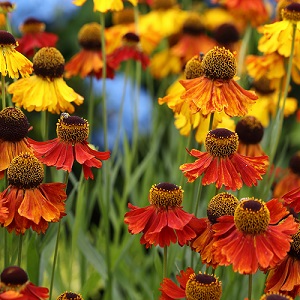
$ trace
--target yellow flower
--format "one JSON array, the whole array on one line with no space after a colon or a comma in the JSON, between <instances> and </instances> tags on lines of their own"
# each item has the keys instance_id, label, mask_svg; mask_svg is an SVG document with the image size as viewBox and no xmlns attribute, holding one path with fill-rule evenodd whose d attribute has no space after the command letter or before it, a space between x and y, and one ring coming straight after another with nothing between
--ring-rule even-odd
<instances>
[{"instance_id":1,"label":"yellow flower","mask_svg":"<svg viewBox=\"0 0 300 300\"><path fill-rule=\"evenodd\" d=\"M83 98L79 95L71 88L66 84L63 78L64 66L64 58L58 50L52 47L44 47L37 52L33 59L33 66L35 74L28 78L21 79L11 84L8 88L8 93L13 94L12 101L14 103L18 106L30 111L41 111L48 110L49 112L58 114L65 111L73 113L75 109L71 103L73 102L77 105L83 104Z\"/></svg>"},{"instance_id":2,"label":"yellow flower","mask_svg":"<svg viewBox=\"0 0 300 300\"><path fill-rule=\"evenodd\" d=\"M123 1L121 0L93 0L94 2L94 11L97 11L105 13L106 12L111 10L114 11L119 11L123 9L124 8ZM77 6L81 6L87 1L85 0L74 0L73 3L74 4ZM138 1L136 0L127 0L132 3L132 5L136 6Z\"/></svg>"}]
</instances>

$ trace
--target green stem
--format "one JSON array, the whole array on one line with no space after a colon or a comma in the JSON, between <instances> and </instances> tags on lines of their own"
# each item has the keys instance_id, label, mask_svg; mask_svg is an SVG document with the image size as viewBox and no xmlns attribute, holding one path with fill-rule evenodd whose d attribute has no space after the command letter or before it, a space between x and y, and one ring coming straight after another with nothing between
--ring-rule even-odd
<instances>
[{"instance_id":1,"label":"green stem","mask_svg":"<svg viewBox=\"0 0 300 300\"><path fill-rule=\"evenodd\" d=\"M167 276L167 268L168 252L168 246L164 246L164 250L163 263L163 278L166 278Z\"/></svg>"},{"instance_id":2,"label":"green stem","mask_svg":"<svg viewBox=\"0 0 300 300\"><path fill-rule=\"evenodd\" d=\"M91 140L92 132L94 124L94 115L95 99L93 91L93 76L90 76L89 96L88 107L88 113L89 131L89 140Z\"/></svg>"},{"instance_id":3,"label":"green stem","mask_svg":"<svg viewBox=\"0 0 300 300\"><path fill-rule=\"evenodd\" d=\"M23 235L21 233L19 236L18 251L18 256L17 265L20 267L21 266L22 252L23 239Z\"/></svg>"},{"instance_id":4,"label":"green stem","mask_svg":"<svg viewBox=\"0 0 300 300\"><path fill-rule=\"evenodd\" d=\"M210 116L209 131L213 129L214 114L213 111Z\"/></svg>"},{"instance_id":5,"label":"green stem","mask_svg":"<svg viewBox=\"0 0 300 300\"><path fill-rule=\"evenodd\" d=\"M2 109L6 108L6 96L5 81L5 77L2 73L1 76L1 85L2 101Z\"/></svg>"},{"instance_id":6,"label":"green stem","mask_svg":"<svg viewBox=\"0 0 300 300\"><path fill-rule=\"evenodd\" d=\"M41 114L42 119L41 134L44 141L48 140L48 122L49 124L48 119L49 119L48 116L48 112L46 111L42 111Z\"/></svg>"},{"instance_id":7,"label":"green stem","mask_svg":"<svg viewBox=\"0 0 300 300\"><path fill-rule=\"evenodd\" d=\"M9 265L9 258L8 254L9 256L8 245L8 233L6 228L4 228L4 268L8 267Z\"/></svg>"},{"instance_id":8,"label":"green stem","mask_svg":"<svg viewBox=\"0 0 300 300\"><path fill-rule=\"evenodd\" d=\"M252 294L252 274L249 274L248 280L249 278L248 284L249 282L248 289L248 300L251 300Z\"/></svg>"}]
</instances>

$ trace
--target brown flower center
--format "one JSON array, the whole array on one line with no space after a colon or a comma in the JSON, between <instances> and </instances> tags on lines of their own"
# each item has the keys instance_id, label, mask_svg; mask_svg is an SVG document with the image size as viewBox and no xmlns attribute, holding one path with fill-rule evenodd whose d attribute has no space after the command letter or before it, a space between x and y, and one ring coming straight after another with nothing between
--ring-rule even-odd
<instances>
[{"instance_id":1,"label":"brown flower center","mask_svg":"<svg viewBox=\"0 0 300 300\"><path fill-rule=\"evenodd\" d=\"M293 173L300 175L300 151L298 152L294 155L291 158L289 162L289 166Z\"/></svg>"},{"instance_id":2,"label":"brown flower center","mask_svg":"<svg viewBox=\"0 0 300 300\"><path fill-rule=\"evenodd\" d=\"M81 47L87 50L101 50L101 25L96 22L91 22L93 23L89 23L82 26L78 34L78 40Z\"/></svg>"},{"instance_id":3,"label":"brown flower center","mask_svg":"<svg viewBox=\"0 0 300 300\"><path fill-rule=\"evenodd\" d=\"M235 153L237 151L238 145L238 136L236 133L224 128L218 128L214 130L211 130L207 135L205 141L205 146L208 153L215 157L219 157L223 158L228 157Z\"/></svg>"},{"instance_id":4,"label":"brown flower center","mask_svg":"<svg viewBox=\"0 0 300 300\"><path fill-rule=\"evenodd\" d=\"M185 75L186 79L192 79L197 78L203 75L202 61L202 57L201 55L197 55L193 57L186 63L185 70Z\"/></svg>"},{"instance_id":5,"label":"brown flower center","mask_svg":"<svg viewBox=\"0 0 300 300\"><path fill-rule=\"evenodd\" d=\"M235 209L239 202L237 198L234 195L224 192L216 195L211 199L208 205L207 210L207 216L210 222L214 224L215 223L216 223L218 218L225 215L229 215L233 216L234 214Z\"/></svg>"},{"instance_id":6,"label":"brown flower center","mask_svg":"<svg viewBox=\"0 0 300 300\"><path fill-rule=\"evenodd\" d=\"M0 5L0 11L1 13L5 13L12 12L15 8L15 4L12 4L12 3L8 1L3 1L5 2L1 2Z\"/></svg>"},{"instance_id":7,"label":"brown flower center","mask_svg":"<svg viewBox=\"0 0 300 300\"><path fill-rule=\"evenodd\" d=\"M267 228L269 224L270 218L270 213L267 207L263 201L256 199L252 198L248 198L248 199L241 201L236 208L234 215L234 221L237 228L239 230L246 234L250 234L254 235L263 233Z\"/></svg>"},{"instance_id":8,"label":"brown flower center","mask_svg":"<svg viewBox=\"0 0 300 300\"><path fill-rule=\"evenodd\" d=\"M183 198L183 192L184 192L181 187L174 184L163 182L165 183L160 183L152 186L149 192L149 201L150 203L158 208L168 208L177 207L181 206Z\"/></svg>"},{"instance_id":9,"label":"brown flower center","mask_svg":"<svg viewBox=\"0 0 300 300\"><path fill-rule=\"evenodd\" d=\"M262 300L293 300L293 298L287 295L284 295L280 293L275 292L271 292L269 293L268 293L264 295L259 299Z\"/></svg>"},{"instance_id":10,"label":"brown flower center","mask_svg":"<svg viewBox=\"0 0 300 300\"><path fill-rule=\"evenodd\" d=\"M268 95L269 94L273 93L275 90L276 89L271 88L271 82L266 76L262 76L260 79L254 80L252 85L256 92L257 91L259 93Z\"/></svg>"},{"instance_id":11,"label":"brown flower center","mask_svg":"<svg viewBox=\"0 0 300 300\"><path fill-rule=\"evenodd\" d=\"M186 298L188 300L197 300L202 299L219 300L221 297L222 291L222 287L221 283L215 276L211 275L202 274L200 271L198 275L194 273L190 275L189 279L186 284L186 290L185 288Z\"/></svg>"},{"instance_id":12,"label":"brown flower center","mask_svg":"<svg viewBox=\"0 0 300 300\"><path fill-rule=\"evenodd\" d=\"M123 45L130 46L135 46L139 44L140 40L139 36L136 34L132 32L130 32L126 33L122 38L122 41Z\"/></svg>"},{"instance_id":13,"label":"brown flower center","mask_svg":"<svg viewBox=\"0 0 300 300\"><path fill-rule=\"evenodd\" d=\"M134 10L131 8L124 8L123 10L119 11L113 12L112 19L113 24L116 25L123 24L127 24L134 23Z\"/></svg>"},{"instance_id":14,"label":"brown flower center","mask_svg":"<svg viewBox=\"0 0 300 300\"><path fill-rule=\"evenodd\" d=\"M19 28L22 34L35 33L44 32L45 28L45 23L42 22L34 18L28 18Z\"/></svg>"},{"instance_id":15,"label":"brown flower center","mask_svg":"<svg viewBox=\"0 0 300 300\"><path fill-rule=\"evenodd\" d=\"M89 123L84 119L80 117L76 116L70 116L70 115L66 113L62 113L60 118L58 121L56 130L58 138L67 143L70 143L74 145L74 144L83 142L83 141L87 140L89 133Z\"/></svg>"},{"instance_id":16,"label":"brown flower center","mask_svg":"<svg viewBox=\"0 0 300 300\"><path fill-rule=\"evenodd\" d=\"M185 34L191 35L193 36L197 36L204 33L205 29L200 16L198 13L190 13L190 14L183 24L182 32Z\"/></svg>"},{"instance_id":17,"label":"brown flower center","mask_svg":"<svg viewBox=\"0 0 300 300\"><path fill-rule=\"evenodd\" d=\"M294 2L282 9L282 17L284 20L288 20L296 23L300 21L300 3Z\"/></svg>"},{"instance_id":18,"label":"brown flower center","mask_svg":"<svg viewBox=\"0 0 300 300\"><path fill-rule=\"evenodd\" d=\"M62 76L64 72L64 65L65 61L64 58L60 52L60 51L53 47L43 47L34 55L33 60L33 66L35 74L44 78L48 78L52 79L57 78L63 77Z\"/></svg>"},{"instance_id":19,"label":"brown flower center","mask_svg":"<svg viewBox=\"0 0 300 300\"><path fill-rule=\"evenodd\" d=\"M58 296L57 300L83 300L83 299L81 295L73 292L66 292L62 293L62 294Z\"/></svg>"},{"instance_id":20,"label":"brown flower center","mask_svg":"<svg viewBox=\"0 0 300 300\"><path fill-rule=\"evenodd\" d=\"M212 80L220 79L224 80L228 80L232 79L235 75L237 70L237 65L235 55L231 52L223 47L223 48L218 47L214 47L213 49L206 53L203 59L202 63L204 75L208 78Z\"/></svg>"},{"instance_id":21,"label":"brown flower center","mask_svg":"<svg viewBox=\"0 0 300 300\"><path fill-rule=\"evenodd\" d=\"M9 290L10 286L12 288L15 286L19 286L25 284L28 280L28 276L26 272L24 270L17 266L12 266L5 268L2 272L0 276L1 280L1 283L5 284Z\"/></svg>"},{"instance_id":22,"label":"brown flower center","mask_svg":"<svg viewBox=\"0 0 300 300\"><path fill-rule=\"evenodd\" d=\"M240 36L239 32L234 24L229 23L226 23L222 24L216 28L213 34L215 39L218 43L222 45L226 45L237 42L240 38Z\"/></svg>"},{"instance_id":23,"label":"brown flower center","mask_svg":"<svg viewBox=\"0 0 300 300\"><path fill-rule=\"evenodd\" d=\"M30 127L30 125L27 118L21 110L17 108L9 107L0 111L0 138L1 140L13 142L17 142L21 140L27 136L28 131Z\"/></svg>"},{"instance_id":24,"label":"brown flower center","mask_svg":"<svg viewBox=\"0 0 300 300\"><path fill-rule=\"evenodd\" d=\"M239 140L245 144L258 144L262 140L264 132L264 129L261 123L256 117L252 116L247 116L243 118L237 123L235 130L239 137Z\"/></svg>"},{"instance_id":25,"label":"brown flower center","mask_svg":"<svg viewBox=\"0 0 300 300\"><path fill-rule=\"evenodd\" d=\"M290 255L294 257L298 260L300 260L300 232L298 229L298 232L292 236L293 242L292 240L291 247L289 253Z\"/></svg>"},{"instance_id":26,"label":"brown flower center","mask_svg":"<svg viewBox=\"0 0 300 300\"><path fill-rule=\"evenodd\" d=\"M44 178L44 171L42 163L32 154L28 153L22 153L17 156L12 160L10 165L7 170L7 176L9 184L21 189L29 189L38 187L42 182Z\"/></svg>"},{"instance_id":27,"label":"brown flower center","mask_svg":"<svg viewBox=\"0 0 300 300\"><path fill-rule=\"evenodd\" d=\"M4 30L0 30L0 47L11 46L15 47L18 46L18 42L17 42L12 34Z\"/></svg>"},{"instance_id":28,"label":"brown flower center","mask_svg":"<svg viewBox=\"0 0 300 300\"><path fill-rule=\"evenodd\" d=\"M176 0L153 0L151 5L152 9L157 10L166 10L172 8L175 4L176 6Z\"/></svg>"}]
</instances>

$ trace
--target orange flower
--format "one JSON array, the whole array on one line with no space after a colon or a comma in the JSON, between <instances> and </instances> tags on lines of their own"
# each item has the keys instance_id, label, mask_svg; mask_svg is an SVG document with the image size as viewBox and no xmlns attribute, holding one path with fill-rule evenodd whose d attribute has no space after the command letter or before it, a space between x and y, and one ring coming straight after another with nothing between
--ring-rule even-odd
<instances>
[{"instance_id":1,"label":"orange flower","mask_svg":"<svg viewBox=\"0 0 300 300\"><path fill-rule=\"evenodd\" d=\"M63 113L58 121L56 131L58 137L49 141L39 142L28 139L33 149L35 154L39 159L42 162L48 166L54 166L58 169L62 169L66 171L71 172L74 160L78 161L82 165L85 179L92 178L95 178L91 170L92 167L101 168L102 164L101 160L107 160L110 156L110 151L103 152L97 151L90 148L87 141L89 133L89 125L87 121L80 117L76 116L71 116L66 113Z\"/></svg>"},{"instance_id":2,"label":"orange flower","mask_svg":"<svg viewBox=\"0 0 300 300\"><path fill-rule=\"evenodd\" d=\"M149 194L149 201L151 205L141 208L140 208L129 203L128 206L130 211L125 214L124 220L125 224L128 224L128 229L131 234L138 234L142 232L143 234L140 240L140 244L145 244L146 248L158 245L161 247L169 246L171 242L174 243L178 242L180 246L187 244L190 240L196 236L195 227L197 223L197 219L193 215L186 212L182 209L183 191L180 187L174 184L166 183L159 183L151 187Z\"/></svg>"},{"instance_id":3,"label":"orange flower","mask_svg":"<svg viewBox=\"0 0 300 300\"><path fill-rule=\"evenodd\" d=\"M279 200L275 198L266 203L261 200L250 198L244 198L238 205L234 212L234 216L223 216L218 219L218 223L213 225L214 235L216 241L213 245L215 250L214 255L220 265L232 265L234 271L243 274L254 274L259 268L264 270L276 266L287 254L290 249L290 244L292 240L292 235L296 233L298 229L298 225L294 220L294 218L287 210Z\"/></svg>"},{"instance_id":4,"label":"orange flower","mask_svg":"<svg viewBox=\"0 0 300 300\"><path fill-rule=\"evenodd\" d=\"M30 227L35 231L44 233L48 227L48 222L58 222L65 214L65 206L64 202L67 197L65 191L65 184L59 183L42 183L44 178L44 170L43 166L33 154L29 153L22 153L13 159L7 171L7 177L9 185L0 195L0 199L4 204L2 205L8 209L8 216L2 224L7 228L10 233L13 229L17 234L24 233Z\"/></svg>"},{"instance_id":5,"label":"orange flower","mask_svg":"<svg viewBox=\"0 0 300 300\"><path fill-rule=\"evenodd\" d=\"M207 135L205 141L206 153L195 149L193 149L188 153L198 159L192 163L186 163L180 166L180 169L188 179L188 182L193 182L204 173L202 180L203 185L214 183L218 189L224 185L226 189L236 190L242 188L243 182L248 186L257 185L257 180L262 180L262 175L266 173L268 156L250 157L244 156L237 153L238 145L238 135L232 131L223 128L219 128L210 131Z\"/></svg>"},{"instance_id":6,"label":"orange flower","mask_svg":"<svg viewBox=\"0 0 300 300\"><path fill-rule=\"evenodd\" d=\"M245 116L248 112L248 107L253 104L258 98L253 91L247 91L237 84L233 79L236 74L236 60L234 55L228 50L224 48L215 47L207 53L206 53L202 60L203 76L189 80L181 80L180 82L186 90L180 97L189 103L192 112L200 111L205 116L216 111L220 112L224 110L227 115L231 116Z\"/></svg>"}]
</instances>

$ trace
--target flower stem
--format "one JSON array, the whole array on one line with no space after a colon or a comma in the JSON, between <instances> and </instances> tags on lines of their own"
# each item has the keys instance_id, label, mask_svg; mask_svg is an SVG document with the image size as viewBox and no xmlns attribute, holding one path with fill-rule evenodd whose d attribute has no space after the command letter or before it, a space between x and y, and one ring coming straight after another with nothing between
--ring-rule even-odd
<instances>
[{"instance_id":1,"label":"flower stem","mask_svg":"<svg viewBox=\"0 0 300 300\"><path fill-rule=\"evenodd\" d=\"M91 140L92 135L92 131L94 123L94 115L95 99L93 91L93 76L90 76L89 96L88 109L88 113L89 131L89 140Z\"/></svg>"},{"instance_id":2,"label":"flower stem","mask_svg":"<svg viewBox=\"0 0 300 300\"><path fill-rule=\"evenodd\" d=\"M22 256L22 250L23 240L23 236L21 233L19 236L18 251L18 257L17 264L20 268Z\"/></svg>"},{"instance_id":3,"label":"flower stem","mask_svg":"<svg viewBox=\"0 0 300 300\"><path fill-rule=\"evenodd\" d=\"M168 246L164 246L164 250L163 263L163 278L166 278L167 276L167 268L168 252Z\"/></svg>"},{"instance_id":4,"label":"flower stem","mask_svg":"<svg viewBox=\"0 0 300 300\"><path fill-rule=\"evenodd\" d=\"M248 300L251 300L252 294L252 274L249 274L248 280L249 278L248 284L249 282L248 289Z\"/></svg>"},{"instance_id":5,"label":"flower stem","mask_svg":"<svg viewBox=\"0 0 300 300\"><path fill-rule=\"evenodd\" d=\"M5 82L5 75L4 77L1 73L1 85L2 101L2 109L6 108L6 97Z\"/></svg>"}]
</instances>

